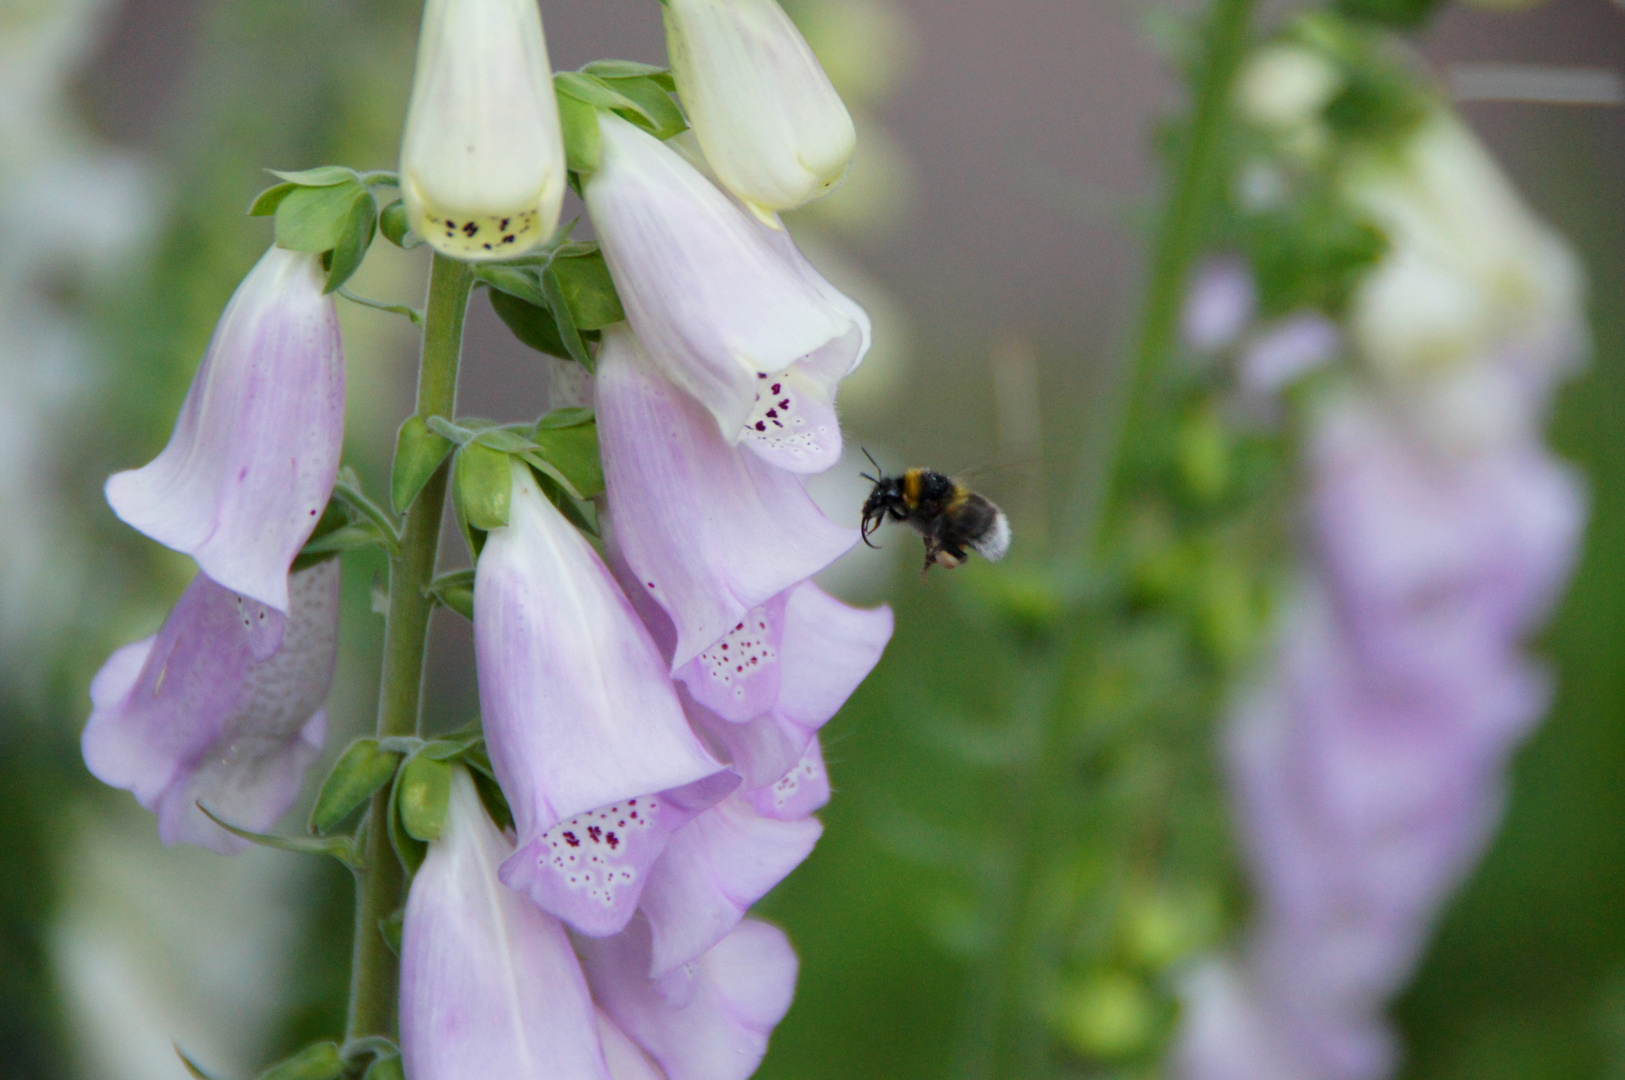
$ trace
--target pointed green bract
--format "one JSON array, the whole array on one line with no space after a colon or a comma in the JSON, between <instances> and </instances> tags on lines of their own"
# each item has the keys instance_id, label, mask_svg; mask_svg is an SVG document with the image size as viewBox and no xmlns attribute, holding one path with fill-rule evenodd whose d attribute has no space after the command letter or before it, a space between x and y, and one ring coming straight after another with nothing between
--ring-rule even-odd
<instances>
[{"instance_id":1,"label":"pointed green bract","mask_svg":"<svg viewBox=\"0 0 1625 1080\"><path fill-rule=\"evenodd\" d=\"M396 451L391 480L391 503L397 513L405 513L424 486L454 448L454 444L444 436L429 429L423 416L413 415L403 423L398 433Z\"/></svg>"},{"instance_id":2,"label":"pointed green bract","mask_svg":"<svg viewBox=\"0 0 1625 1080\"><path fill-rule=\"evenodd\" d=\"M376 739L364 738L354 741L341 757L323 784L311 814L310 831L319 835L327 834L392 779L400 759L400 755L381 750Z\"/></svg>"},{"instance_id":3,"label":"pointed green bract","mask_svg":"<svg viewBox=\"0 0 1625 1080\"><path fill-rule=\"evenodd\" d=\"M457 501L468 524L474 528L487 531L507 525L511 498L512 478L507 454L472 442L459 450L456 460L455 477Z\"/></svg>"}]
</instances>

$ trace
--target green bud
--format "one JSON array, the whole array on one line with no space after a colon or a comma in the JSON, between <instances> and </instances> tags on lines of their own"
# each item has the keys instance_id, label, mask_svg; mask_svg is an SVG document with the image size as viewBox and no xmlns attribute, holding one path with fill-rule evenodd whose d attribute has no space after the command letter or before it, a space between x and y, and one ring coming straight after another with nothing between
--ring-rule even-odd
<instances>
[{"instance_id":1,"label":"green bud","mask_svg":"<svg viewBox=\"0 0 1625 1080\"><path fill-rule=\"evenodd\" d=\"M348 747L324 782L312 812L309 827L311 832L321 835L329 832L393 778L400 756L381 750L376 739L363 738L355 741Z\"/></svg>"},{"instance_id":2,"label":"green bud","mask_svg":"<svg viewBox=\"0 0 1625 1080\"><path fill-rule=\"evenodd\" d=\"M371 1063L363 1076L363 1080L404 1080L404 1074L400 1056L392 1057L378 1057Z\"/></svg>"},{"instance_id":3,"label":"green bud","mask_svg":"<svg viewBox=\"0 0 1625 1080\"><path fill-rule=\"evenodd\" d=\"M379 229L388 241L407 251L423 244L423 239L411 231L410 223L403 199L396 199L382 210L379 220Z\"/></svg>"},{"instance_id":4,"label":"green bud","mask_svg":"<svg viewBox=\"0 0 1625 1080\"><path fill-rule=\"evenodd\" d=\"M1232 477L1231 457L1228 437L1222 422L1212 409L1202 409L1187 416L1178 431L1178 458L1182 480L1189 493L1202 503L1211 503L1223 496L1230 486Z\"/></svg>"},{"instance_id":5,"label":"green bud","mask_svg":"<svg viewBox=\"0 0 1625 1080\"><path fill-rule=\"evenodd\" d=\"M405 513L424 486L454 448L452 441L440 434L429 429L423 416L413 415L404 422L399 431L391 482L391 501L396 513Z\"/></svg>"},{"instance_id":6,"label":"green bud","mask_svg":"<svg viewBox=\"0 0 1625 1080\"><path fill-rule=\"evenodd\" d=\"M1158 1017L1155 1002L1141 981L1125 973L1113 971L1097 972L1062 990L1056 1021L1063 1038L1078 1051L1090 1057L1114 1060L1130 1057L1146 1049L1155 1035Z\"/></svg>"},{"instance_id":7,"label":"green bud","mask_svg":"<svg viewBox=\"0 0 1625 1080\"><path fill-rule=\"evenodd\" d=\"M425 842L438 839L444 827L451 790L452 766L421 752L412 757L402 769L398 786L398 808L402 826L412 838Z\"/></svg>"},{"instance_id":8,"label":"green bud","mask_svg":"<svg viewBox=\"0 0 1625 1080\"><path fill-rule=\"evenodd\" d=\"M380 919L378 929L386 944L397 957L400 955L404 923L404 907Z\"/></svg>"},{"instance_id":9,"label":"green bud","mask_svg":"<svg viewBox=\"0 0 1625 1080\"><path fill-rule=\"evenodd\" d=\"M601 141L596 108L560 90L557 95L560 126L569 170L580 175L590 175L598 170L601 160Z\"/></svg>"},{"instance_id":10,"label":"green bud","mask_svg":"<svg viewBox=\"0 0 1625 1080\"><path fill-rule=\"evenodd\" d=\"M457 500L466 521L473 528L486 531L507 525L511 500L512 474L508 454L471 442L458 451L455 470Z\"/></svg>"}]
</instances>

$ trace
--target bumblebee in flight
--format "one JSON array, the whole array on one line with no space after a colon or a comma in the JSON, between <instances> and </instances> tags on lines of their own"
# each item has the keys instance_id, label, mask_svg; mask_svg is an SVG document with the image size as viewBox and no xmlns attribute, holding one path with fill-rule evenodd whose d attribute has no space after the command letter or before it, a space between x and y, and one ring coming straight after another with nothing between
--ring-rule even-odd
<instances>
[{"instance_id":1,"label":"bumblebee in flight","mask_svg":"<svg viewBox=\"0 0 1625 1080\"><path fill-rule=\"evenodd\" d=\"M861 532L865 543L875 548L869 538L887 518L908 524L923 536L926 550L925 572L934 564L948 569L965 563L969 549L994 562L1004 556L1011 540L1007 517L994 503L949 476L927 469L909 469L901 475L889 478L865 450L878 475L859 474L875 484L863 507Z\"/></svg>"}]
</instances>

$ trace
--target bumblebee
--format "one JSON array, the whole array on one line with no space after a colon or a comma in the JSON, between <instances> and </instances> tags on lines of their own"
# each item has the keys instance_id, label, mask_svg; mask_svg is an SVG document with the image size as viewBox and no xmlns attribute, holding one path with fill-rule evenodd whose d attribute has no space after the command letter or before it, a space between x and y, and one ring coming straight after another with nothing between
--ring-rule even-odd
<instances>
[{"instance_id":1,"label":"bumblebee","mask_svg":"<svg viewBox=\"0 0 1625 1080\"><path fill-rule=\"evenodd\" d=\"M865 544L876 547L869 538L887 518L908 524L924 537L926 572L934 565L950 568L964 564L971 550L993 562L1003 557L1011 543L1007 517L994 503L949 476L927 469L909 469L900 476L888 477L865 450L878 475L859 474L875 484L863 507L861 531Z\"/></svg>"}]
</instances>

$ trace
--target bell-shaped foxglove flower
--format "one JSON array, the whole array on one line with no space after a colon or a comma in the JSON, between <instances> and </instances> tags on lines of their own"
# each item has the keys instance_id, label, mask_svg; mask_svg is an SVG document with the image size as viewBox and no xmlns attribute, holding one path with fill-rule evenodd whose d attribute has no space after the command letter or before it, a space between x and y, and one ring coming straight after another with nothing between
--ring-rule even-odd
<instances>
[{"instance_id":1,"label":"bell-shaped foxglove flower","mask_svg":"<svg viewBox=\"0 0 1625 1080\"><path fill-rule=\"evenodd\" d=\"M323 706L335 668L339 601L337 560L330 560L290 576L291 610L287 616L198 574L154 637L118 649L90 685L93 711L81 741L87 768L105 783L132 791L142 806L157 813L164 843L188 842L227 854L243 850L247 844L219 827L197 808L200 803L221 820L251 831L266 831L296 802L305 770L320 752L325 733Z\"/></svg>"},{"instance_id":2,"label":"bell-shaped foxglove flower","mask_svg":"<svg viewBox=\"0 0 1625 1080\"><path fill-rule=\"evenodd\" d=\"M418 59L403 138L400 166L401 190L413 229L444 256L470 261L516 257L549 237L557 224L565 186L566 165L548 55L537 0L428 0L423 16Z\"/></svg>"},{"instance_id":3,"label":"bell-shaped foxglove flower","mask_svg":"<svg viewBox=\"0 0 1625 1080\"><path fill-rule=\"evenodd\" d=\"M662 839L678 822L647 818L657 811L649 796L677 791L722 771L689 729L666 668L645 628L592 547L542 494L528 468L515 462L509 523L490 531L476 569L475 640L484 729L493 766L514 813L520 847L504 869L504 880L528 890L540 904L552 895L537 875L553 862L552 840L561 822L592 811L637 813L641 827L633 833L642 852L655 833ZM674 814L684 799L673 794L668 801Z\"/></svg>"},{"instance_id":4,"label":"bell-shaped foxglove flower","mask_svg":"<svg viewBox=\"0 0 1625 1080\"><path fill-rule=\"evenodd\" d=\"M832 562L856 542L857 532L831 523L808 496L799 478L725 442L698 403L663 378L627 327L606 329L598 358L594 389L609 511L619 549L639 592L659 603L677 627L673 666L679 670L743 622L749 613ZM752 691L752 702L766 694Z\"/></svg>"},{"instance_id":5,"label":"bell-shaped foxglove flower","mask_svg":"<svg viewBox=\"0 0 1625 1080\"><path fill-rule=\"evenodd\" d=\"M225 588L287 613L289 567L315 526L330 495L339 465L343 432L345 385L342 349L333 301L322 294L324 275L316 256L272 247L243 281L221 317L165 450L146 467L113 475L105 485L108 502L123 521L155 540L196 559L203 573Z\"/></svg>"},{"instance_id":6,"label":"bell-shaped foxglove flower","mask_svg":"<svg viewBox=\"0 0 1625 1080\"><path fill-rule=\"evenodd\" d=\"M600 1008L597 1012L601 1045L611 1080L667 1080L659 1069L633 1040L624 1033Z\"/></svg>"},{"instance_id":7,"label":"bell-shaped foxglove flower","mask_svg":"<svg viewBox=\"0 0 1625 1080\"><path fill-rule=\"evenodd\" d=\"M635 919L621 935L577 942L594 998L610 1019L657 1064L668 1080L746 1080L761 1062L773 1027L784 1017L792 1000L799 961L784 934L774 926L747 918L707 953L657 979L650 979L651 949L648 924Z\"/></svg>"},{"instance_id":8,"label":"bell-shaped foxglove flower","mask_svg":"<svg viewBox=\"0 0 1625 1080\"><path fill-rule=\"evenodd\" d=\"M855 147L856 133L851 117L800 32L775 0L669 0L664 9L668 54L680 98L706 155L722 184L744 201L769 212L794 208L822 195L843 176Z\"/></svg>"},{"instance_id":9,"label":"bell-shaped foxglove flower","mask_svg":"<svg viewBox=\"0 0 1625 1080\"><path fill-rule=\"evenodd\" d=\"M401 1049L406 1074L416 1080L474 1080L492 1077L548 1077L554 1080L611 1080L600 1045L599 1019L566 931L558 921L498 881L498 867L511 853L514 845L492 824L466 771L455 770L445 827L412 881L403 925L400 990ZM634 1074L615 1072L615 1080Z\"/></svg>"},{"instance_id":10,"label":"bell-shaped foxglove flower","mask_svg":"<svg viewBox=\"0 0 1625 1080\"><path fill-rule=\"evenodd\" d=\"M770 462L797 472L820 472L840 459L840 431L834 409L835 385L861 361L869 336L867 317L804 264L786 257L784 236L776 239L676 151L615 115L601 112L602 162L585 186L585 199L630 324L664 376L705 405L728 445L743 443Z\"/></svg>"}]
</instances>

